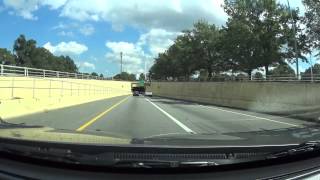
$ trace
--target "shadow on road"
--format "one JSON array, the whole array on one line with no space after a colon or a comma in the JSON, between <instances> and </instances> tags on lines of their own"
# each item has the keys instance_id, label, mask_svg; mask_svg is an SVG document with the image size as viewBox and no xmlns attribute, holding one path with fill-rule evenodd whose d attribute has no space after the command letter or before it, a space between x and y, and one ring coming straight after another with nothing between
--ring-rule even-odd
<instances>
[{"instance_id":1,"label":"shadow on road","mask_svg":"<svg viewBox=\"0 0 320 180\"><path fill-rule=\"evenodd\" d=\"M164 103L162 104L180 105L197 105L197 103L185 101L174 99L166 99L159 97L149 97L153 102Z\"/></svg>"}]
</instances>

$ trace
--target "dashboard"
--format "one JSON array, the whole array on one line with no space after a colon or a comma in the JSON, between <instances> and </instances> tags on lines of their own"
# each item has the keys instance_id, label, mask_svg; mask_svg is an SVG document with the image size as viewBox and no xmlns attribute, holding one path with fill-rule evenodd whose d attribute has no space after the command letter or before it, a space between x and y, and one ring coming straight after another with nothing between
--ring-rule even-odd
<instances>
[{"instance_id":1,"label":"dashboard","mask_svg":"<svg viewBox=\"0 0 320 180\"><path fill-rule=\"evenodd\" d=\"M150 169L140 169L136 170L128 169L113 170L105 168L96 169L92 167L87 167L65 166L62 164L47 164L43 162L35 162L28 160L10 157L1 155L0 158L0 179L25 179L29 178L42 179L115 179L119 180L126 179L136 180L151 179L155 180L174 179L183 179L187 180L202 179L222 179L226 180L231 179L300 179L312 179L319 177L320 169L320 157L316 157L297 161L272 165L265 165L253 164L249 166L238 166L234 168L201 168L187 169L176 171L169 171L163 170L159 171Z\"/></svg>"}]
</instances>

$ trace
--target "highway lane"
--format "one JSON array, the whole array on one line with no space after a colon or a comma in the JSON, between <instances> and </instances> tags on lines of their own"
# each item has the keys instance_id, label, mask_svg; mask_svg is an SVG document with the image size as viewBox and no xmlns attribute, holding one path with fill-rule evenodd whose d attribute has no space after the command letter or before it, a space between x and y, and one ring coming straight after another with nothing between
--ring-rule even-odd
<instances>
[{"instance_id":1,"label":"highway lane","mask_svg":"<svg viewBox=\"0 0 320 180\"><path fill-rule=\"evenodd\" d=\"M81 132L110 133L123 137L136 138L148 137L163 134L187 134L192 133L196 134L209 133L243 132L265 130L269 130L296 127L301 127L312 124L311 122L282 117L263 114L228 108L219 107L163 98L155 97L142 97L122 96L103 100L51 111L31 115L7 120L14 123L23 123L31 125L39 125L51 127L59 129L67 129Z\"/></svg>"}]
</instances>

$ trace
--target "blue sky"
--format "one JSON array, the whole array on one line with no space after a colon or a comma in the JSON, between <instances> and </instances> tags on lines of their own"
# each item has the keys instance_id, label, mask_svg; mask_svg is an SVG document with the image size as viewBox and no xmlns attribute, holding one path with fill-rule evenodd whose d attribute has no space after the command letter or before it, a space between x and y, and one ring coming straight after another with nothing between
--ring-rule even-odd
<instances>
[{"instance_id":1,"label":"blue sky","mask_svg":"<svg viewBox=\"0 0 320 180\"><path fill-rule=\"evenodd\" d=\"M36 39L38 46L42 46L46 48L56 55L68 55L72 57L83 72L97 72L109 76L113 75L118 73L120 69L119 64L119 52L123 51L124 70L133 73L140 73L144 71L145 65L148 69L152 65L154 57L171 45L173 41L180 31L187 28L191 28L193 23L199 19L205 19L212 23L219 25L223 25L227 18L221 7L223 0L164 0L160 1L146 0L128 0L124 1L114 0L4 0L0 2L0 20L1 24L0 31L0 47L4 47L12 50L13 42L20 34L24 34L28 38ZM292 7L299 7L304 10L300 0L290 0ZM301 69L304 69L309 65L305 64L301 64ZM286 3L286 0L280 1Z\"/></svg>"}]
</instances>

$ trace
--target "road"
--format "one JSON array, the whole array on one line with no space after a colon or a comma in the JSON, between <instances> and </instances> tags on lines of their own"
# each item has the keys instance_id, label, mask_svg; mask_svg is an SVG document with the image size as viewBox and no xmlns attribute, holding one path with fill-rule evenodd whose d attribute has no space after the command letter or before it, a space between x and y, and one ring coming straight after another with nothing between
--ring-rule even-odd
<instances>
[{"instance_id":1,"label":"road","mask_svg":"<svg viewBox=\"0 0 320 180\"><path fill-rule=\"evenodd\" d=\"M7 120L13 123L24 123L28 125L38 125L52 127L58 129L62 129L75 130L81 132L109 133L123 137L132 138L140 138L166 134L182 134L191 133L195 134L210 133L244 132L253 131L278 129L294 127L302 127L311 123L306 121L252 112L229 108L206 105L157 97L145 97L122 96L74 106L21 117Z\"/></svg>"}]
</instances>

